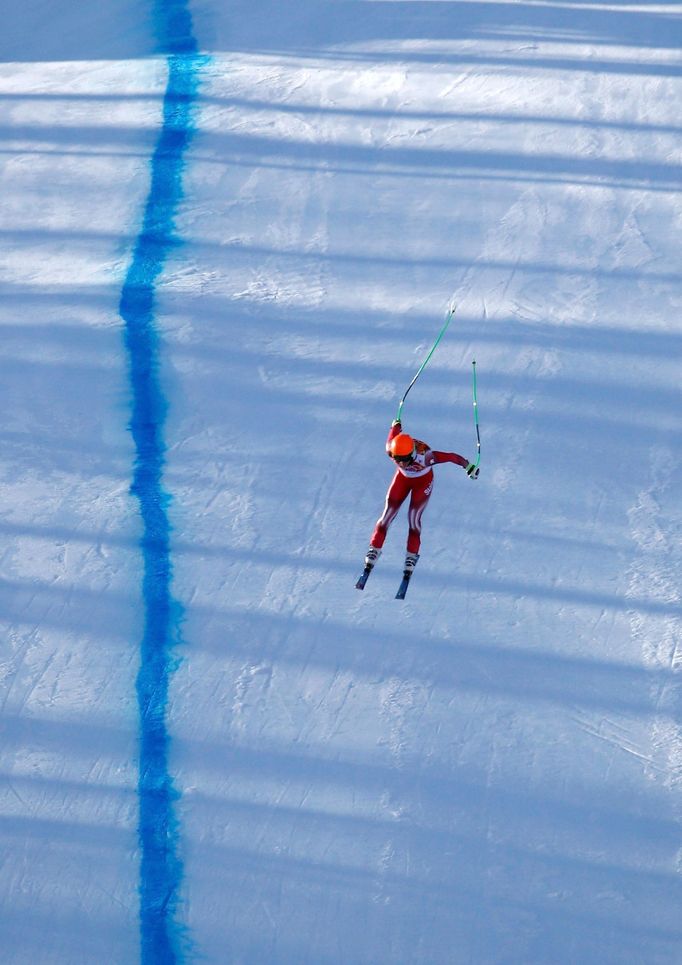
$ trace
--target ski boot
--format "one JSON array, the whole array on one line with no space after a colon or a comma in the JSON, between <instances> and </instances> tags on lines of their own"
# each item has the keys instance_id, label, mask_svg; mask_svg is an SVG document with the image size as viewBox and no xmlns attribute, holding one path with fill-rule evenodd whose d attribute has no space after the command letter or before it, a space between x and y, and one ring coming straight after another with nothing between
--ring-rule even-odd
<instances>
[{"instance_id":1,"label":"ski boot","mask_svg":"<svg viewBox=\"0 0 682 965\"><path fill-rule=\"evenodd\" d=\"M381 554L382 550L371 545L370 545L365 558L365 564L363 572L356 583L356 588L362 590L363 590L370 574Z\"/></svg>"},{"instance_id":2,"label":"ski boot","mask_svg":"<svg viewBox=\"0 0 682 965\"><path fill-rule=\"evenodd\" d=\"M415 567L419 558L419 554L409 553L406 555L402 580L395 599L404 599L406 594L409 583Z\"/></svg>"},{"instance_id":3,"label":"ski boot","mask_svg":"<svg viewBox=\"0 0 682 965\"><path fill-rule=\"evenodd\" d=\"M407 575L411 576L419 558L419 554L412 554L408 553L405 558L404 571L404 576Z\"/></svg>"}]
</instances>

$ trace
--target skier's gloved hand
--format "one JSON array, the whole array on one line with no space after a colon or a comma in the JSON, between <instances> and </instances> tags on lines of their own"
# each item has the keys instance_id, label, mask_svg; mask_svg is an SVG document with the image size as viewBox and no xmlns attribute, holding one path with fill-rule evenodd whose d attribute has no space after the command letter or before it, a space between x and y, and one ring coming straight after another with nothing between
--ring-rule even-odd
<instances>
[{"instance_id":1,"label":"skier's gloved hand","mask_svg":"<svg viewBox=\"0 0 682 965\"><path fill-rule=\"evenodd\" d=\"M472 479L478 479L480 469L473 463L469 462L466 467L466 472L468 476Z\"/></svg>"},{"instance_id":2,"label":"skier's gloved hand","mask_svg":"<svg viewBox=\"0 0 682 965\"><path fill-rule=\"evenodd\" d=\"M394 420L392 423L392 428L395 427L397 427L402 428L400 420Z\"/></svg>"}]
</instances>

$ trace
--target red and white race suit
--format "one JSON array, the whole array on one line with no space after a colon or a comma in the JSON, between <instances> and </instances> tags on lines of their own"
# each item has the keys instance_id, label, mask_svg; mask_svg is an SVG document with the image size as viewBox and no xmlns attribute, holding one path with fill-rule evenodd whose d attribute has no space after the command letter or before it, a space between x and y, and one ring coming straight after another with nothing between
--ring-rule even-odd
<instances>
[{"instance_id":1,"label":"red and white race suit","mask_svg":"<svg viewBox=\"0 0 682 965\"><path fill-rule=\"evenodd\" d=\"M415 440L416 452L413 462L409 464L396 464L397 470L388 489L384 510L376 525L370 541L372 546L379 548L383 546L389 527L409 494L407 552L418 554L421 540L421 518L431 495L433 483L433 465L451 462L466 468L468 461L462 456L453 452L444 452L433 450L423 441ZM386 443L386 451L390 455L389 446L394 437L402 432L401 424L397 423L390 428Z\"/></svg>"}]
</instances>

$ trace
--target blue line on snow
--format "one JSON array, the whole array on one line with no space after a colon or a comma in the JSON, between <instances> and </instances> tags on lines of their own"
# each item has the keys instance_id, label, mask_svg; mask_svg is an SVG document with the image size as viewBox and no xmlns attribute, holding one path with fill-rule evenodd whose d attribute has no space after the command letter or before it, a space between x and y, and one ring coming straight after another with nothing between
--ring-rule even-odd
<instances>
[{"instance_id":1,"label":"blue line on snow","mask_svg":"<svg viewBox=\"0 0 682 965\"><path fill-rule=\"evenodd\" d=\"M155 326L155 288L170 250L179 243L174 233L176 212L183 195L182 180L185 153L193 133L193 108L199 88L199 71L208 59L198 54L186 0L156 0L156 24L161 52L168 55L168 76L163 105L163 124L151 163L151 182L141 228L121 293L119 312L124 322L132 395L132 412L130 423L136 454L131 492L138 498L142 523L144 625L139 672L136 683L140 728L139 793L140 897L140 936L142 965L165 965L179 960L178 927L174 919L183 867L178 856L178 825L173 806L178 795L168 770L169 737L166 724L169 678L175 666L172 649L182 611L171 595L170 525L167 510L170 497L162 487L165 459L164 426L167 407L158 373L158 338Z\"/></svg>"}]
</instances>

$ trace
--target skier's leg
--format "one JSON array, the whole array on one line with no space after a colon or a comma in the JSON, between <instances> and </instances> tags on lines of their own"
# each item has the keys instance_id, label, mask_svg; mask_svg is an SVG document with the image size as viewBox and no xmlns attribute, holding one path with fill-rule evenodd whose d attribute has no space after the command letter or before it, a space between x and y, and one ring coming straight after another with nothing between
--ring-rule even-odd
<instances>
[{"instance_id":1,"label":"skier's leg","mask_svg":"<svg viewBox=\"0 0 682 965\"><path fill-rule=\"evenodd\" d=\"M421 523L422 515L428 503L432 490L434 474L430 473L413 481L410 503L408 513L408 527L407 552L408 556L419 556L421 537Z\"/></svg>"},{"instance_id":2,"label":"skier's leg","mask_svg":"<svg viewBox=\"0 0 682 965\"><path fill-rule=\"evenodd\" d=\"M410 491L410 482L400 472L396 472L387 493L383 514L377 522L369 544L378 550L382 548L389 528L397 513Z\"/></svg>"}]
</instances>

